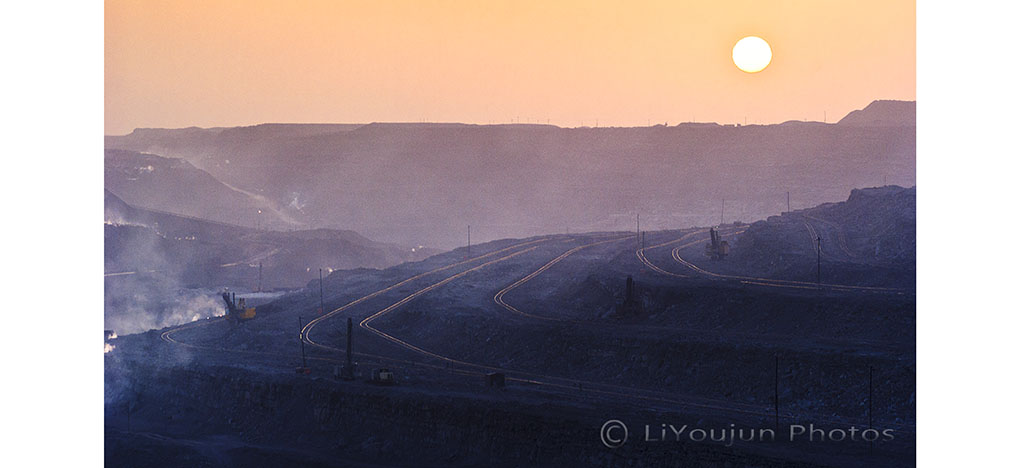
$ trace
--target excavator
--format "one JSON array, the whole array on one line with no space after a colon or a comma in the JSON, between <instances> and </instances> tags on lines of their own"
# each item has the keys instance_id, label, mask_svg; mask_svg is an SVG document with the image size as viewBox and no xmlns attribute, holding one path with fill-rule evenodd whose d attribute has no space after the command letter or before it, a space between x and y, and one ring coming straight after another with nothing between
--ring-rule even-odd
<instances>
[{"instance_id":1,"label":"excavator","mask_svg":"<svg viewBox=\"0 0 1024 468\"><path fill-rule=\"evenodd\" d=\"M241 322L255 318L256 311L255 307L246 307L245 300L244 298L239 298L236 300L234 293L223 292L222 297L227 306L228 312L228 318Z\"/></svg>"},{"instance_id":2,"label":"excavator","mask_svg":"<svg viewBox=\"0 0 1024 468\"><path fill-rule=\"evenodd\" d=\"M722 240L718 231L713 226L710 230L711 240L710 244L706 244L706 250L705 254L714 260L723 260L729 253L729 243Z\"/></svg>"}]
</instances>

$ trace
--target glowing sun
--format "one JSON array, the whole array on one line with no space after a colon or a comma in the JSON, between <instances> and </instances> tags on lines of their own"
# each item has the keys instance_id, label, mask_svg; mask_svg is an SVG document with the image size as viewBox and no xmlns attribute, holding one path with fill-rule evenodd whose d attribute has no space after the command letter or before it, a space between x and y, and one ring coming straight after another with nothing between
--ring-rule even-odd
<instances>
[{"instance_id":1,"label":"glowing sun","mask_svg":"<svg viewBox=\"0 0 1024 468\"><path fill-rule=\"evenodd\" d=\"M735 44L732 53L733 60L736 66L741 70L748 73L756 73L761 71L768 66L772 58L772 50L768 43L762 38L755 36L749 36L741 39Z\"/></svg>"}]
</instances>

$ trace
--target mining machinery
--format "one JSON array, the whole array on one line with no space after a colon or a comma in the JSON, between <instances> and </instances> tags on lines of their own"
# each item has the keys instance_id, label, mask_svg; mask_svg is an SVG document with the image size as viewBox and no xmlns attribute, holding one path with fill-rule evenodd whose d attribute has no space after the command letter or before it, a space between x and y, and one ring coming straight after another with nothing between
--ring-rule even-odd
<instances>
[{"instance_id":1,"label":"mining machinery","mask_svg":"<svg viewBox=\"0 0 1024 468\"><path fill-rule=\"evenodd\" d=\"M643 300L640 295L631 276L627 276L626 281L626 289L624 299L622 303L616 305L616 314L620 316L628 316L643 315L644 309Z\"/></svg>"},{"instance_id":2,"label":"mining machinery","mask_svg":"<svg viewBox=\"0 0 1024 468\"><path fill-rule=\"evenodd\" d=\"M715 260L723 260L729 253L729 245L727 241L723 241L718 231L713 226L710 230L711 242L706 245L706 255Z\"/></svg>"},{"instance_id":3,"label":"mining machinery","mask_svg":"<svg viewBox=\"0 0 1024 468\"><path fill-rule=\"evenodd\" d=\"M254 318L256 313L255 307L247 307L244 298L235 298L235 293L222 292L222 297L227 306L227 310L228 318L239 322L249 320Z\"/></svg>"}]
</instances>

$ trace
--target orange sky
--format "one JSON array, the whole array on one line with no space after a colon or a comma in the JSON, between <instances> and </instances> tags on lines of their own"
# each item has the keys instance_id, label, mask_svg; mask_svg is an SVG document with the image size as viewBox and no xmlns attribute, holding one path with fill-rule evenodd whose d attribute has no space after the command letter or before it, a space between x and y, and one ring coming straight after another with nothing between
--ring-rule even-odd
<instances>
[{"instance_id":1,"label":"orange sky","mask_svg":"<svg viewBox=\"0 0 1024 468\"><path fill-rule=\"evenodd\" d=\"M628 126L691 121L768 123L796 119L821 120L827 110L829 122L876 99L915 99L915 2L890 0L736 1L316 1L294 0L264 1L139 1L107 0L105 8L105 133L124 134L137 127L231 126L270 122L456 121L473 123L544 122L566 126ZM745 35L760 35L771 44L775 58L761 74L745 74L732 64L731 47Z\"/></svg>"}]
</instances>

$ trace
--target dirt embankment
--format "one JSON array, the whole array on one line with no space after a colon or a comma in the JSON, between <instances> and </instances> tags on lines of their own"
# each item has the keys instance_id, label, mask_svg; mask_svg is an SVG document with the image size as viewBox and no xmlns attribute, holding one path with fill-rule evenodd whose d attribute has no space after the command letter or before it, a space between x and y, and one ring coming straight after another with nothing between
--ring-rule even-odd
<instances>
[{"instance_id":1,"label":"dirt embankment","mask_svg":"<svg viewBox=\"0 0 1024 468\"><path fill-rule=\"evenodd\" d=\"M628 445L611 451L600 443L599 428L608 415L603 411L518 402L503 397L500 392L480 398L417 393L402 389L381 389L360 383L339 384L329 380L298 381L282 376L273 379L236 369L202 369L134 367L128 376L123 397L107 404L107 461L110 466L136 466L159 460L163 466L279 466L283 464L379 466L482 465L493 466L617 466L629 461L631 466L666 466L685 462L703 466L808 466L745 453L734 448L707 445Z\"/></svg>"}]
</instances>

